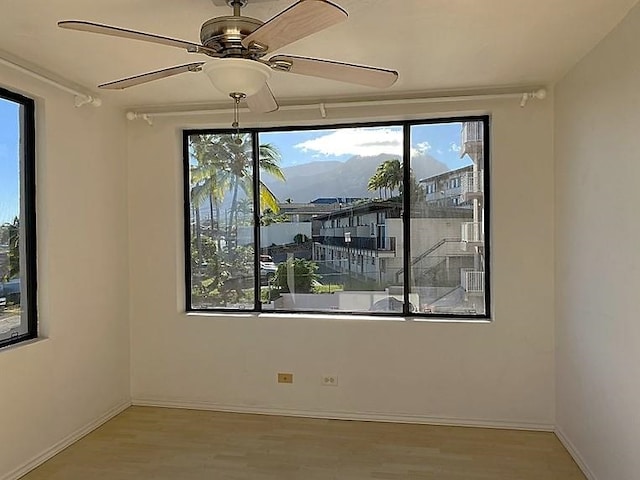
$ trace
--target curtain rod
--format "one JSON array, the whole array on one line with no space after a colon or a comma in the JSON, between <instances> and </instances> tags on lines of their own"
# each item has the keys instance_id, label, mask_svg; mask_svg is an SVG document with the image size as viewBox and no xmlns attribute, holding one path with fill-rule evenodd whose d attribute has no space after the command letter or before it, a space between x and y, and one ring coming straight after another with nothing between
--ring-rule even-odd
<instances>
[{"instance_id":1,"label":"curtain rod","mask_svg":"<svg viewBox=\"0 0 640 480\"><path fill-rule=\"evenodd\" d=\"M97 108L103 104L101 99L75 89L64 84L59 81L55 80L44 74L20 64L19 62L7 59L0 56L0 64L10 67L32 78L42 81L42 82L55 87L69 94L74 95L75 99L74 103L76 107L80 107L84 105L91 105Z\"/></svg>"},{"instance_id":2,"label":"curtain rod","mask_svg":"<svg viewBox=\"0 0 640 480\"><path fill-rule=\"evenodd\" d=\"M355 101L336 102L290 105L281 106L278 111L294 111L320 109L322 118L327 118L327 108L338 108L359 107L393 105L438 103L459 102L479 100L510 99L520 99L520 106L524 108L531 99L544 100L547 95L547 89L542 88L531 91L495 94L484 94L432 97L427 97L410 99ZM165 117L182 116L220 114L233 113L233 108L216 108L212 107L183 111L178 110L164 111L128 111L125 116L130 120L142 119L151 125L153 117ZM242 111L250 111L245 106Z\"/></svg>"}]
</instances>

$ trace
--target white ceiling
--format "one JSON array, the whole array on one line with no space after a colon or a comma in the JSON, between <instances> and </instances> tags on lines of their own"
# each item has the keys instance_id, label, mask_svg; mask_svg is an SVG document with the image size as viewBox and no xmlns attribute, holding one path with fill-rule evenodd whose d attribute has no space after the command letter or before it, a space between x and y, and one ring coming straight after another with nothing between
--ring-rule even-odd
<instances>
[{"instance_id":1,"label":"white ceiling","mask_svg":"<svg viewBox=\"0 0 640 480\"><path fill-rule=\"evenodd\" d=\"M549 84L558 79L609 32L638 0L336 0L350 15L348 21L283 48L281 52L397 69L401 75L397 84L384 91L337 82L275 72L270 84L274 93L282 103L288 99L373 98L377 95L394 96L450 90ZM198 42L200 25L211 17L231 14L229 7L217 7L208 0L2 0L0 20L0 49L95 91L96 84L148 71L207 58L170 47L59 29L55 24L62 19L88 20ZM212 87L203 73L189 73L119 92L100 92L105 100L123 105L151 106L158 105L226 102L226 98ZM266 20L291 4L294 0L259 0L243 9L244 15Z\"/></svg>"}]
</instances>

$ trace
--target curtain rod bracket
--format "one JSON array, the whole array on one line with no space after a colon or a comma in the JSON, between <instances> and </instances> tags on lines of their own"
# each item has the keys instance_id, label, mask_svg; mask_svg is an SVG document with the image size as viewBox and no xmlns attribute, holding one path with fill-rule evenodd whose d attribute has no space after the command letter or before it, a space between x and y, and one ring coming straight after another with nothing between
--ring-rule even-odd
<instances>
[{"instance_id":1,"label":"curtain rod bracket","mask_svg":"<svg viewBox=\"0 0 640 480\"><path fill-rule=\"evenodd\" d=\"M521 98L520 107L523 108L525 107L530 99L534 99L543 100L547 97L547 90L543 88L531 92L523 93Z\"/></svg>"},{"instance_id":2,"label":"curtain rod bracket","mask_svg":"<svg viewBox=\"0 0 640 480\"><path fill-rule=\"evenodd\" d=\"M153 126L153 122L151 117L149 114L139 113L130 111L126 113L126 118L130 121L137 120L135 119L140 119L146 122L149 126Z\"/></svg>"},{"instance_id":3,"label":"curtain rod bracket","mask_svg":"<svg viewBox=\"0 0 640 480\"><path fill-rule=\"evenodd\" d=\"M94 97L90 95L76 95L74 101L75 107L79 108L85 105L90 105L94 107L99 107L102 105L102 101L100 98Z\"/></svg>"},{"instance_id":4,"label":"curtain rod bracket","mask_svg":"<svg viewBox=\"0 0 640 480\"><path fill-rule=\"evenodd\" d=\"M327 118L327 115L326 106L324 103L320 103L319 106L321 116L323 119Z\"/></svg>"}]
</instances>

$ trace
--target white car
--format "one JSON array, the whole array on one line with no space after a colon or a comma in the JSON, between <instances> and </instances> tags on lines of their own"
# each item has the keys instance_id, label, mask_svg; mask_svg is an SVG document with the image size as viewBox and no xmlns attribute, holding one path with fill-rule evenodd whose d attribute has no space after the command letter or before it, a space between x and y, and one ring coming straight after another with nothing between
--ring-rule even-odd
<instances>
[{"instance_id":1,"label":"white car","mask_svg":"<svg viewBox=\"0 0 640 480\"><path fill-rule=\"evenodd\" d=\"M277 266L273 261L272 257L268 255L260 255L260 274L261 278L269 279L274 276L277 270Z\"/></svg>"}]
</instances>

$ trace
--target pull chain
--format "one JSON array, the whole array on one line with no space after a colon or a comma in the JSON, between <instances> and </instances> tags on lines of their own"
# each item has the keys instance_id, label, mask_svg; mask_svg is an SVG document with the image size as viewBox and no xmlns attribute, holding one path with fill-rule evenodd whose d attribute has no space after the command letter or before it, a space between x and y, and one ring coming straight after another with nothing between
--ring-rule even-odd
<instances>
[{"instance_id":1,"label":"pull chain","mask_svg":"<svg viewBox=\"0 0 640 480\"><path fill-rule=\"evenodd\" d=\"M239 107L240 101L247 96L243 93L238 92L234 92L229 95L234 101L233 113L234 115L234 120L231 126L236 129L236 138L234 142L239 145L242 144L242 139L240 138L239 123Z\"/></svg>"}]
</instances>

